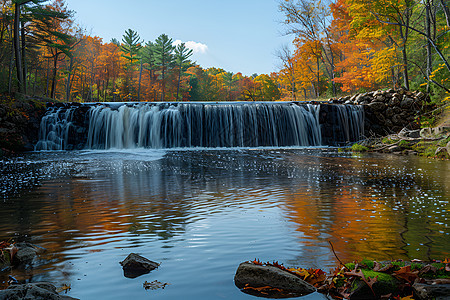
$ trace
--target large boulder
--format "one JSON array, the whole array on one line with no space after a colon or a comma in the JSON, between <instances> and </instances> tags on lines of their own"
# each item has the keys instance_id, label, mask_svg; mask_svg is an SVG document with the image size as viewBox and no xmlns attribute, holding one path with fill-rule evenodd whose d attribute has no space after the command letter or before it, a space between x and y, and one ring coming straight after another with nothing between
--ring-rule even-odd
<instances>
[{"instance_id":1,"label":"large boulder","mask_svg":"<svg viewBox=\"0 0 450 300\"><path fill-rule=\"evenodd\" d=\"M258 288L265 287L269 287L281 290L295 297L306 295L316 291L315 287L301 279L297 276L291 273L274 266L266 265L258 265L247 262L244 262L239 265L234 278L235 284L238 288L243 289L244 292L253 291ZM249 287L255 289L248 289Z\"/></svg>"},{"instance_id":2,"label":"large boulder","mask_svg":"<svg viewBox=\"0 0 450 300\"><path fill-rule=\"evenodd\" d=\"M59 295L56 290L55 286L49 283L43 282L39 282L37 283L20 284L16 284L10 285L6 290L0 290L0 300L78 300L78 299L64 295Z\"/></svg>"},{"instance_id":3,"label":"large boulder","mask_svg":"<svg viewBox=\"0 0 450 300\"><path fill-rule=\"evenodd\" d=\"M146 274L155 269L159 267L160 264L134 253L130 253L125 259L124 261L120 262L123 268L124 272L124 276L130 278L135 278L141 275Z\"/></svg>"}]
</instances>

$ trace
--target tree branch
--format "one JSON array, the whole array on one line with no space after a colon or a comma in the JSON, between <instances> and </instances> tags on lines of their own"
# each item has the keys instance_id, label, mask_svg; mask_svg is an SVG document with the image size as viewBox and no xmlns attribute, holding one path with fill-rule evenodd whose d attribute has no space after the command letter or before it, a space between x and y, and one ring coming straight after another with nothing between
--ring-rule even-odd
<instances>
[{"instance_id":1,"label":"tree branch","mask_svg":"<svg viewBox=\"0 0 450 300\"><path fill-rule=\"evenodd\" d=\"M408 25L381 20L375 13L371 12L371 13L377 20L378 21L385 24L403 27L405 27L423 36L428 40L440 57L446 66L449 71L450 71L450 65L449 63L444 56L432 39L430 38L424 33L419 30Z\"/></svg>"}]
</instances>

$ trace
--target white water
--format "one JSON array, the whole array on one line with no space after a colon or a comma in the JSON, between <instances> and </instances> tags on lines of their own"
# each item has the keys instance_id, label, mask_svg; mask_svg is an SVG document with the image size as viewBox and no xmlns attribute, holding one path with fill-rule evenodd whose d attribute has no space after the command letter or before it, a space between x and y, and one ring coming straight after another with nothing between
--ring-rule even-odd
<instances>
[{"instance_id":1,"label":"white water","mask_svg":"<svg viewBox=\"0 0 450 300\"><path fill-rule=\"evenodd\" d=\"M90 121L84 143L86 149L129 149L148 148L159 149L182 148L229 148L268 147L300 147L323 146L321 127L319 121L320 105L286 103L158 103L128 103L120 105L96 105L91 107L85 117ZM74 108L51 108L41 123L41 140L36 146L36 150L61 150L68 149L71 121ZM340 123L345 141L349 141L360 138L363 132L363 111L361 107L338 105Z\"/></svg>"}]
</instances>

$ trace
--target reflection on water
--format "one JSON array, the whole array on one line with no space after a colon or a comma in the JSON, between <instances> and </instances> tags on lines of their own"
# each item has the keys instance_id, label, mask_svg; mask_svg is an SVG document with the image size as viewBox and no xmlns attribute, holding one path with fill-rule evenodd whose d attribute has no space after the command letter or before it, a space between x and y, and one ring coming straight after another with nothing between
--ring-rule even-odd
<instances>
[{"instance_id":1,"label":"reflection on water","mask_svg":"<svg viewBox=\"0 0 450 300\"><path fill-rule=\"evenodd\" d=\"M242 293L233 286L233 275L240 262L256 258L266 261L277 260L287 265L331 269L336 262L328 243L332 242L340 260L349 261L366 257L380 260L402 258L432 259L449 256L450 243L449 226L450 204L450 162L384 155L353 156L349 154L338 154L335 150L302 149L242 149L236 150L111 151L54 152L29 154L21 158L2 162L0 169L0 239L15 237L45 247L48 251L40 257L35 270L15 270L13 274L23 280L37 281L42 280L71 284L69 295L83 299L123 299L130 296L139 299L156 296L162 299L249 299L254 297ZM119 263L131 251L163 263L158 270L132 280L124 278ZM141 283L155 280L171 283L165 290L145 291ZM314 294L307 299L324 299L322 295ZM0 275L0 282L4 280L5 275Z\"/></svg>"}]
</instances>

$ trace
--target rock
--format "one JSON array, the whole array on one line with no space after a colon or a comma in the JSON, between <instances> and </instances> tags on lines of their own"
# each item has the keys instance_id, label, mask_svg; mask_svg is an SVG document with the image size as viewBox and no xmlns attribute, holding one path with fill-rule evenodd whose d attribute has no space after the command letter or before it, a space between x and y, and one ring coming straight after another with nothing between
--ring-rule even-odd
<instances>
[{"instance_id":1,"label":"rock","mask_svg":"<svg viewBox=\"0 0 450 300\"><path fill-rule=\"evenodd\" d=\"M375 101L381 102L385 102L386 101L385 96L381 95L377 95L375 99L377 100Z\"/></svg>"},{"instance_id":2,"label":"rock","mask_svg":"<svg viewBox=\"0 0 450 300\"><path fill-rule=\"evenodd\" d=\"M396 106L392 108L394 109L393 110L394 114L401 114L403 111L400 107Z\"/></svg>"},{"instance_id":3,"label":"rock","mask_svg":"<svg viewBox=\"0 0 450 300\"><path fill-rule=\"evenodd\" d=\"M434 284L432 285L428 284L416 283L412 286L416 296L420 299L428 299L445 300L443 299L449 300L450 298L450 284Z\"/></svg>"},{"instance_id":4,"label":"rock","mask_svg":"<svg viewBox=\"0 0 450 300\"><path fill-rule=\"evenodd\" d=\"M359 281L353 289L349 298L351 300L362 300L360 299L369 300L374 300L381 299L381 296L389 294L395 292L397 288L398 282L392 277L392 281L385 281L379 280L372 285L373 292L365 282Z\"/></svg>"},{"instance_id":5,"label":"rock","mask_svg":"<svg viewBox=\"0 0 450 300\"><path fill-rule=\"evenodd\" d=\"M312 293L316 291L315 287L304 281L297 276L273 266L266 266L251 264L253 263L244 262L239 265L234 278L235 284L238 288L242 289L247 286L256 288L261 287L268 286L282 290L300 296Z\"/></svg>"},{"instance_id":6,"label":"rock","mask_svg":"<svg viewBox=\"0 0 450 300\"><path fill-rule=\"evenodd\" d=\"M124 276L130 278L135 278L141 275L146 274L155 269L159 267L159 263L151 261L146 258L134 253L130 253L125 259L124 261L120 262L123 268L124 272Z\"/></svg>"},{"instance_id":7,"label":"rock","mask_svg":"<svg viewBox=\"0 0 450 300\"><path fill-rule=\"evenodd\" d=\"M402 129L402 130L399 134L400 137L415 138L420 138L420 130L412 130Z\"/></svg>"},{"instance_id":8,"label":"rock","mask_svg":"<svg viewBox=\"0 0 450 300\"><path fill-rule=\"evenodd\" d=\"M57 300L78 300L75 298L64 295L59 295L56 291L56 287L50 283L42 282L37 283L17 284L10 285L6 290L0 290L0 300Z\"/></svg>"},{"instance_id":9,"label":"rock","mask_svg":"<svg viewBox=\"0 0 450 300\"><path fill-rule=\"evenodd\" d=\"M397 152L401 152L403 150L400 146L396 145L394 145L392 146L387 148L387 152L392 153Z\"/></svg>"},{"instance_id":10,"label":"rock","mask_svg":"<svg viewBox=\"0 0 450 300\"><path fill-rule=\"evenodd\" d=\"M433 128L434 134L434 135L439 136L441 136L450 132L450 126L439 126L441 127L437 127Z\"/></svg>"},{"instance_id":11,"label":"rock","mask_svg":"<svg viewBox=\"0 0 450 300\"><path fill-rule=\"evenodd\" d=\"M425 95L425 94L421 92L418 92L416 95L417 98L422 101L423 99L424 101Z\"/></svg>"},{"instance_id":12,"label":"rock","mask_svg":"<svg viewBox=\"0 0 450 300\"><path fill-rule=\"evenodd\" d=\"M18 249L18 250L14 257L14 264L19 265L28 264L32 263L33 259L37 256L37 252L36 247L29 243L24 242L20 242L15 245Z\"/></svg>"},{"instance_id":13,"label":"rock","mask_svg":"<svg viewBox=\"0 0 450 300\"><path fill-rule=\"evenodd\" d=\"M396 125L402 125L404 123L404 119L399 115L397 114L392 117L392 122Z\"/></svg>"},{"instance_id":14,"label":"rock","mask_svg":"<svg viewBox=\"0 0 450 300\"><path fill-rule=\"evenodd\" d=\"M404 109L409 108L414 104L414 100L411 98L405 96L403 100L401 101L400 106L400 107Z\"/></svg>"},{"instance_id":15,"label":"rock","mask_svg":"<svg viewBox=\"0 0 450 300\"><path fill-rule=\"evenodd\" d=\"M449 141L446 146L446 148L449 154L450 152L450 141Z\"/></svg>"},{"instance_id":16,"label":"rock","mask_svg":"<svg viewBox=\"0 0 450 300\"><path fill-rule=\"evenodd\" d=\"M369 104L369 106L372 110L377 111L383 111L386 107L386 105L382 102L373 102Z\"/></svg>"},{"instance_id":17,"label":"rock","mask_svg":"<svg viewBox=\"0 0 450 300\"><path fill-rule=\"evenodd\" d=\"M394 110L390 107L388 108L387 108L385 112L385 116L388 118L391 118L394 114Z\"/></svg>"},{"instance_id":18,"label":"rock","mask_svg":"<svg viewBox=\"0 0 450 300\"><path fill-rule=\"evenodd\" d=\"M359 94L354 100L355 103L360 103L363 99L364 101L364 99L366 95L364 94Z\"/></svg>"},{"instance_id":19,"label":"rock","mask_svg":"<svg viewBox=\"0 0 450 300\"><path fill-rule=\"evenodd\" d=\"M420 130L420 137L424 138L428 138L432 136L432 129L430 128L424 128Z\"/></svg>"}]
</instances>

